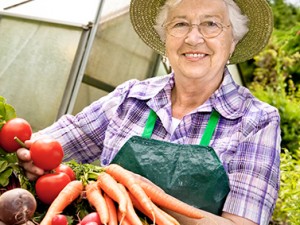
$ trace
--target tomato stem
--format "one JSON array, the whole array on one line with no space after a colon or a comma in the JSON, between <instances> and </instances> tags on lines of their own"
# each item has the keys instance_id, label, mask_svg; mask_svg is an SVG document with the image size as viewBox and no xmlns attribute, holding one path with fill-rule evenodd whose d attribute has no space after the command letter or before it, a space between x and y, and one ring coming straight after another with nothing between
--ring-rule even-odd
<instances>
[{"instance_id":1,"label":"tomato stem","mask_svg":"<svg viewBox=\"0 0 300 225\"><path fill-rule=\"evenodd\" d=\"M14 139L17 143L21 145L21 147L27 148L27 147L24 142L19 139L19 138L15 136Z\"/></svg>"}]
</instances>

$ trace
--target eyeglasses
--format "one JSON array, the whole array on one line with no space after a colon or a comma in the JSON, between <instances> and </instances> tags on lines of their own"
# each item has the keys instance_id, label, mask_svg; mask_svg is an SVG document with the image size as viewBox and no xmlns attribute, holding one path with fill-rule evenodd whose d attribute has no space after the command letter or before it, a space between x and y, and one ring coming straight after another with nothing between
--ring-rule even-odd
<instances>
[{"instance_id":1,"label":"eyeglasses","mask_svg":"<svg viewBox=\"0 0 300 225\"><path fill-rule=\"evenodd\" d=\"M218 22L210 21L204 21L199 24L192 24L188 22L184 21L177 21L169 23L168 23L162 26L165 27L168 34L174 37L180 38L185 36L189 33L190 33L193 27L197 27L198 31L206 38L212 38L217 36L222 32L224 28L227 28L231 26L229 25L224 25Z\"/></svg>"}]
</instances>

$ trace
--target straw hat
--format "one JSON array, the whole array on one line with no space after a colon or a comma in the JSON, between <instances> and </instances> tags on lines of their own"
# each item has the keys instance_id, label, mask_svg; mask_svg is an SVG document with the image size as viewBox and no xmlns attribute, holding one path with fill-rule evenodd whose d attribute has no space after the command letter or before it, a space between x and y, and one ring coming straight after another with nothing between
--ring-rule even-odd
<instances>
[{"instance_id":1,"label":"straw hat","mask_svg":"<svg viewBox=\"0 0 300 225\"><path fill-rule=\"evenodd\" d=\"M267 44L272 32L273 26L273 17L271 9L266 0L234 0L241 10L243 14L247 15L249 20L248 26L249 30L242 40L237 44L234 52L230 60L231 65L248 60L260 52ZM130 9L130 15L132 24L135 30L142 40L149 46L160 54L164 55L165 49L164 43L161 40L154 28L155 20L160 8L164 4L166 0L131 0Z\"/></svg>"}]
</instances>

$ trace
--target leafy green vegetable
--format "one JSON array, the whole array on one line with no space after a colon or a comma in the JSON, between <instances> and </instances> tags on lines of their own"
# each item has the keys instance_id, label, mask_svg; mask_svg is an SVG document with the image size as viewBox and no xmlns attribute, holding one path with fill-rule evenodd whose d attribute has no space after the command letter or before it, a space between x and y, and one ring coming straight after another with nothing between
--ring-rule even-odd
<instances>
[{"instance_id":1,"label":"leafy green vegetable","mask_svg":"<svg viewBox=\"0 0 300 225\"><path fill-rule=\"evenodd\" d=\"M11 119L16 117L16 112L13 106L9 104L6 103L6 99L4 97L0 96L0 130L1 128L5 122Z\"/></svg>"},{"instance_id":2,"label":"leafy green vegetable","mask_svg":"<svg viewBox=\"0 0 300 225\"><path fill-rule=\"evenodd\" d=\"M8 166L8 162L4 160L0 159L0 173L1 173L6 170L6 169Z\"/></svg>"},{"instance_id":3,"label":"leafy green vegetable","mask_svg":"<svg viewBox=\"0 0 300 225\"><path fill-rule=\"evenodd\" d=\"M12 168L6 168L5 171L4 170L1 174L0 172L0 185L4 187L8 185L9 183L9 178L12 174L13 172Z\"/></svg>"},{"instance_id":4,"label":"leafy green vegetable","mask_svg":"<svg viewBox=\"0 0 300 225\"><path fill-rule=\"evenodd\" d=\"M26 177L24 176L23 171L18 165L18 161L17 157L15 153L9 153L5 152L0 146L0 186L1 190L5 190L5 189L10 183L11 179L9 179L13 176L16 176L18 181L20 182L15 185L20 185L24 188L29 189L33 189L32 186ZM15 118L16 118L16 112L13 106L7 103L6 104L6 99L2 96L0 96L0 131L2 127L8 120ZM10 187L8 188L14 188L14 186Z\"/></svg>"},{"instance_id":5,"label":"leafy green vegetable","mask_svg":"<svg viewBox=\"0 0 300 225\"><path fill-rule=\"evenodd\" d=\"M78 224L79 220L83 218L88 214L95 211L95 210L90 204L86 198L83 191L83 195L79 198L66 207L62 213L67 216L69 224ZM84 185L91 181L95 181L100 173L104 171L103 167L92 164L88 164L78 163L74 160L69 161L64 163L72 168L76 175L76 179L82 181ZM44 204L37 199L38 205L37 209L35 213L34 220L35 222L39 223L45 214L49 206Z\"/></svg>"},{"instance_id":6,"label":"leafy green vegetable","mask_svg":"<svg viewBox=\"0 0 300 225\"><path fill-rule=\"evenodd\" d=\"M97 180L98 174L104 171L103 167L92 164L86 164L78 163L74 160L69 161L64 163L66 164L72 168L76 175L76 179L82 181L85 186L89 181L93 180Z\"/></svg>"}]
</instances>

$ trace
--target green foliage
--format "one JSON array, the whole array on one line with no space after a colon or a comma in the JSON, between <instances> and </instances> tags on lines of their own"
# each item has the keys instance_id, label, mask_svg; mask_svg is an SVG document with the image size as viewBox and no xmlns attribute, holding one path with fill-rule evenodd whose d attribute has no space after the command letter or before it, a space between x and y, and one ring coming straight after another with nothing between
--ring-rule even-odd
<instances>
[{"instance_id":1,"label":"green foliage","mask_svg":"<svg viewBox=\"0 0 300 225\"><path fill-rule=\"evenodd\" d=\"M16 112L12 105L6 103L6 99L4 97L0 96L0 129L7 120L8 122L8 120L16 117Z\"/></svg>"},{"instance_id":2,"label":"green foliage","mask_svg":"<svg viewBox=\"0 0 300 225\"><path fill-rule=\"evenodd\" d=\"M15 153L9 153L5 152L0 146L0 191L4 191L10 189L21 186L22 187L26 189L32 189L32 188L28 180L23 173L23 172L18 165L18 161L17 157ZM13 106L7 103L6 104L6 99L4 97L0 96L0 131L2 127L2 126L9 120L16 117L16 112Z\"/></svg>"},{"instance_id":3,"label":"green foliage","mask_svg":"<svg viewBox=\"0 0 300 225\"><path fill-rule=\"evenodd\" d=\"M299 224L300 218L300 62L300 9L292 5L288 5L282 0L272 0L270 1L274 16L274 29L271 40L266 48L258 55L251 60L238 65L243 75L243 79L245 83L256 97L276 107L279 111L281 119L282 143L281 164L281 182L278 201L276 205L271 224L276 225L288 225Z\"/></svg>"},{"instance_id":4,"label":"green foliage","mask_svg":"<svg viewBox=\"0 0 300 225\"><path fill-rule=\"evenodd\" d=\"M290 50L299 51L299 35L298 37L295 35L291 37L290 32L291 28L295 34L297 30L297 26L299 25L300 17L300 8L290 4L286 4L284 0L269 0L273 12L274 18L274 28L275 30L272 36L274 38L281 36L280 40L284 42L285 41L284 36L286 36L290 39L294 37L295 38L293 41L291 40L288 41L290 46L285 46ZM243 81L247 87L253 80L253 73L256 67L254 64L254 58L238 65L240 70L242 73ZM298 64L298 69L294 67L295 71L299 71L299 62ZM300 74L297 79L299 83ZM296 47L297 48L293 48L293 46Z\"/></svg>"},{"instance_id":5,"label":"green foliage","mask_svg":"<svg viewBox=\"0 0 300 225\"><path fill-rule=\"evenodd\" d=\"M271 0L271 5L274 17L274 27L277 29L282 30L286 30L286 31L294 27L298 20L299 22L300 20L300 9L295 6L290 4L286 4L284 0L273 0L272 2Z\"/></svg>"},{"instance_id":6,"label":"green foliage","mask_svg":"<svg viewBox=\"0 0 300 225\"><path fill-rule=\"evenodd\" d=\"M276 26L282 30L275 30L267 47L250 61L244 63L241 67L249 76L250 72L252 77L248 76L246 80L248 87L256 97L276 107L279 111L281 119L282 142L281 165L281 183L278 200L275 209L271 224L282 225L288 225L299 224L300 218L300 62L300 24L295 22L292 27L289 25L289 30L280 28L286 23L282 22ZM291 22L290 18L285 21ZM280 1L276 1L279 5Z\"/></svg>"},{"instance_id":7,"label":"green foliage","mask_svg":"<svg viewBox=\"0 0 300 225\"><path fill-rule=\"evenodd\" d=\"M0 187L5 187L9 184L10 180L9 178L12 176L14 170L16 170L16 165L17 159L15 155L16 154L9 154L0 148ZM9 104L6 103L6 99L1 96L0 97L0 131L3 124L7 121L17 116L14 108Z\"/></svg>"},{"instance_id":8,"label":"green foliage","mask_svg":"<svg viewBox=\"0 0 300 225\"><path fill-rule=\"evenodd\" d=\"M255 64L255 68L253 72L253 81L249 86L250 89L255 96L264 101L278 108L281 118L282 142L282 147L288 149L292 152L299 148L300 138L300 68L300 23L288 32L275 31L267 48L258 55L254 57Z\"/></svg>"},{"instance_id":9,"label":"green foliage","mask_svg":"<svg viewBox=\"0 0 300 225\"><path fill-rule=\"evenodd\" d=\"M273 224L283 224L288 225L299 224L300 218L300 168L299 159L295 159L289 151L285 149L281 156L281 188L279 193L279 197L277 203L273 216ZM300 155L300 149L298 149L298 155Z\"/></svg>"}]
</instances>

